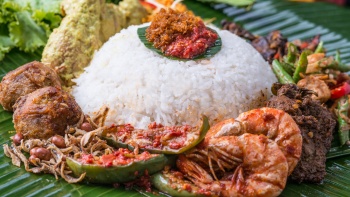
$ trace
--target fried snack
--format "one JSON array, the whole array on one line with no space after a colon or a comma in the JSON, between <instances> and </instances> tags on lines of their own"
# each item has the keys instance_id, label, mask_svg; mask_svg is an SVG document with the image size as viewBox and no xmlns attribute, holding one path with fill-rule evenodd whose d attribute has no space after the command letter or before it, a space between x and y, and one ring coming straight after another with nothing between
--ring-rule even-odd
<instances>
[{"instance_id":1,"label":"fried snack","mask_svg":"<svg viewBox=\"0 0 350 197\"><path fill-rule=\"evenodd\" d=\"M59 78L55 72L55 71L47 67L41 63L36 61L33 61L22 66L8 73L2 80L0 87L0 103L6 111L13 111L13 106L19 97L23 96L32 92L40 88L48 86L52 86L61 89L61 84Z\"/></svg>"},{"instance_id":2,"label":"fried snack","mask_svg":"<svg viewBox=\"0 0 350 197\"><path fill-rule=\"evenodd\" d=\"M46 139L55 135L64 135L67 126L77 124L83 114L80 108L72 96L65 92L54 87L46 87L37 90L19 99L14 106L14 113L13 118L14 126L17 132L22 134L25 139Z\"/></svg>"}]
</instances>

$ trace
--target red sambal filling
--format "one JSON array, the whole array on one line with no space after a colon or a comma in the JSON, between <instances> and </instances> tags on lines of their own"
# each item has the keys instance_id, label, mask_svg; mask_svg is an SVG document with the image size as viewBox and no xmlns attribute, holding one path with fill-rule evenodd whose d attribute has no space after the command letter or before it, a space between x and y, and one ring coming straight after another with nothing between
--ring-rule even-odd
<instances>
[{"instance_id":1,"label":"red sambal filling","mask_svg":"<svg viewBox=\"0 0 350 197\"><path fill-rule=\"evenodd\" d=\"M103 155L99 157L95 156L91 154L83 154L79 160L81 162L84 164L90 164L101 165L106 167L117 166L123 166L135 162L148 160L158 155L156 154L150 154L149 152L145 151L139 154L135 154L135 153L127 149L123 148L118 148L120 149L116 150L111 154Z\"/></svg>"},{"instance_id":2,"label":"red sambal filling","mask_svg":"<svg viewBox=\"0 0 350 197\"><path fill-rule=\"evenodd\" d=\"M129 144L133 146L137 146L140 148L148 148L150 149L157 148L161 149L162 147L166 146L172 149L177 150L187 145L187 143L191 143L193 139L192 135L190 133L194 135L199 135L199 130L189 125L175 126L164 126L160 124L153 122L148 125L148 129L135 129L132 125L128 124L122 125L113 125L108 128L110 134L114 135L118 141Z\"/></svg>"},{"instance_id":3,"label":"red sambal filling","mask_svg":"<svg viewBox=\"0 0 350 197\"><path fill-rule=\"evenodd\" d=\"M163 50L162 51L165 55L179 58L184 59L192 59L200 55L204 54L206 50L210 47L214 45L218 37L217 33L207 28L203 22L200 18L195 16L189 12L178 12L171 9L163 9L158 13L156 14L150 26L146 31L146 37L148 41L152 42L155 48Z\"/></svg>"}]
</instances>

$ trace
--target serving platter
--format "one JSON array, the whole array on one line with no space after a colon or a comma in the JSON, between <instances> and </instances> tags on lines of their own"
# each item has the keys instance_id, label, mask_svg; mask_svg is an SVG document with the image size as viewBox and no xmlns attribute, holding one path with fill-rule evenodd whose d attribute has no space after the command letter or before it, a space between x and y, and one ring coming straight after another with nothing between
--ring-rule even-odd
<instances>
[{"instance_id":1,"label":"serving platter","mask_svg":"<svg viewBox=\"0 0 350 197\"><path fill-rule=\"evenodd\" d=\"M335 54L336 50L340 50L343 63L350 64L350 25L349 21L350 15L350 8L339 7L335 5L319 2L310 4L306 3L298 3L281 0L271 0L257 1L250 9L231 7L224 4L205 4L191 0L183 1L188 7L192 11L203 18L209 19L216 18L213 24L220 25L221 19L226 19L233 20L240 23L247 29L256 34L264 35L273 30L279 29L289 40L300 39L306 39L318 34L320 34L329 55ZM12 114L0 108L0 196L113 196L123 196L127 197L142 196L164 196L162 195L143 192L137 189L127 190L123 187L119 188L114 188L109 186L86 184L68 184L62 179L56 180L53 175L38 174L34 174L26 172L23 167L17 168L11 164L11 160L4 155L2 145L10 142L9 137L14 134L14 130L12 122ZM333 141L331 152L328 154L327 167L327 174L323 183L318 185L314 184L300 184L289 182L281 196L350 196L350 149L347 147L339 147L336 139ZM12 50L0 64L0 77L2 78L6 73L27 62L41 59L41 49L32 54L24 53L17 50Z\"/></svg>"}]
</instances>

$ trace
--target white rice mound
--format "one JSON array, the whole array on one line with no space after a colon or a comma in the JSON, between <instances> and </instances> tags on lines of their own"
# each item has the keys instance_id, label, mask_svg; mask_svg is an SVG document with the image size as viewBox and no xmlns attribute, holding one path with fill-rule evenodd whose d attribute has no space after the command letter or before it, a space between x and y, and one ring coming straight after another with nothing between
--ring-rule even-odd
<instances>
[{"instance_id":1,"label":"white rice mound","mask_svg":"<svg viewBox=\"0 0 350 197\"><path fill-rule=\"evenodd\" d=\"M202 114L208 116L211 124L227 118L236 117L242 112L262 106L271 95L270 90L271 85L277 81L269 65L249 43L228 31L217 30L222 40L222 50L210 59L191 61L182 61L172 60L159 55L145 47L138 38L137 29L146 25L140 26L132 26L111 37L94 56L93 60L80 77L75 80L77 85L72 89L72 94L85 113L93 116L104 106L108 106L110 110L106 119L106 125L131 123L137 128L147 128L148 123L155 122L169 125L186 124L195 125L198 121Z\"/></svg>"}]
</instances>

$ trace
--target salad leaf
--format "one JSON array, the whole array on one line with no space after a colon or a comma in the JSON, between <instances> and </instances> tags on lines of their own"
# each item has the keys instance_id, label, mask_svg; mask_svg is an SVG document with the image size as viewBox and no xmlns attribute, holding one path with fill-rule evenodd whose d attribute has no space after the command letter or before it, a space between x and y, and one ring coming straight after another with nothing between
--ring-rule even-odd
<instances>
[{"instance_id":1,"label":"salad leaf","mask_svg":"<svg viewBox=\"0 0 350 197\"><path fill-rule=\"evenodd\" d=\"M45 45L49 36L54 28L58 27L62 19L60 8L60 4L62 0L0 0L0 61L4 58L5 54L9 52L11 49L16 47L25 52L33 52L40 47Z\"/></svg>"},{"instance_id":2,"label":"salad leaf","mask_svg":"<svg viewBox=\"0 0 350 197\"><path fill-rule=\"evenodd\" d=\"M60 3L63 1L61 0L23 0L26 1L29 3L32 10L40 10L46 13L60 13Z\"/></svg>"},{"instance_id":3,"label":"salad leaf","mask_svg":"<svg viewBox=\"0 0 350 197\"><path fill-rule=\"evenodd\" d=\"M7 28L5 25L0 24L0 60L4 58L6 52L7 54L15 45L10 38L9 35Z\"/></svg>"},{"instance_id":4,"label":"salad leaf","mask_svg":"<svg viewBox=\"0 0 350 197\"><path fill-rule=\"evenodd\" d=\"M10 38L15 44L18 47L22 50L26 52L32 52L38 48L38 47L43 46L46 44L48 37L45 29L49 29L48 28L45 24L37 24L31 16L29 12L27 11L21 11L15 13L17 21L11 22L9 25Z\"/></svg>"}]
</instances>

